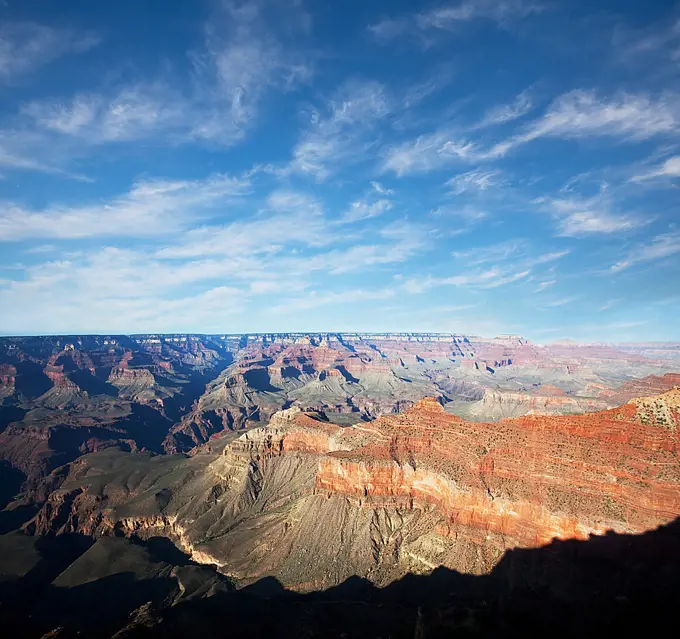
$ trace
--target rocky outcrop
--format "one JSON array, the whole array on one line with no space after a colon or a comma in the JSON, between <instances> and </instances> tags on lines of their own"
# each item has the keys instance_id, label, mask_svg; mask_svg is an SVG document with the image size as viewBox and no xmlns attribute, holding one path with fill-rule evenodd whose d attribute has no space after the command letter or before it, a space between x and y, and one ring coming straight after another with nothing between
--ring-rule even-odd
<instances>
[{"instance_id":1,"label":"rocky outcrop","mask_svg":"<svg viewBox=\"0 0 680 639\"><path fill-rule=\"evenodd\" d=\"M245 583L272 574L287 586L300 590L328 587L356 574L383 585L409 572L426 572L440 565L475 574L489 572L508 548L541 546L555 539L583 539L609 531L640 533L680 516L680 444L675 436L680 419L677 390L655 398L638 400L616 409L572 416L528 416L491 423L472 423L447 413L438 401L426 398L405 412L349 427L336 426L320 415L293 408L275 414L267 426L215 440L191 457L144 457L109 450L81 458L26 530L41 533L78 532L93 535L120 533L133 536L167 536L198 561L215 564L224 573Z\"/></svg>"},{"instance_id":2,"label":"rocky outcrop","mask_svg":"<svg viewBox=\"0 0 680 639\"><path fill-rule=\"evenodd\" d=\"M632 399L631 403L636 409L635 417L638 422L646 425L659 426L674 432L680 424L680 387L658 396Z\"/></svg>"},{"instance_id":3,"label":"rocky outcrop","mask_svg":"<svg viewBox=\"0 0 680 639\"><path fill-rule=\"evenodd\" d=\"M17 371L15 367L9 364L0 364L0 402L6 397L12 396L15 391L15 382Z\"/></svg>"},{"instance_id":4,"label":"rocky outcrop","mask_svg":"<svg viewBox=\"0 0 680 639\"><path fill-rule=\"evenodd\" d=\"M663 393L674 388L680 388L680 374L674 373L668 373L662 376L652 375L639 379L635 379L625 383L617 388L611 389L600 389L599 396L607 401L612 402L618 405L637 397L643 397L655 395Z\"/></svg>"},{"instance_id":5,"label":"rocky outcrop","mask_svg":"<svg viewBox=\"0 0 680 639\"><path fill-rule=\"evenodd\" d=\"M635 401L636 415L628 408L576 417L531 417L502 421L495 425L473 424L447 416L436 402L426 401L402 416L377 420L394 427L389 443L350 453L332 453L321 465L318 486L359 496L393 496L432 503L447 516L447 531L481 541L524 546L546 543L553 538L581 538L610 529L633 532L649 529L680 510L680 472L677 465L680 445L656 425L639 429L641 407L653 406L658 424L678 424L677 395L673 393L652 399ZM657 464L663 459L672 467L660 469ZM354 458L365 455L371 462Z\"/></svg>"},{"instance_id":6,"label":"rocky outcrop","mask_svg":"<svg viewBox=\"0 0 680 639\"><path fill-rule=\"evenodd\" d=\"M672 381L672 361L660 358L666 352L657 344L653 358L619 346L567 344L539 347L516 335L485 338L452 334L289 334L273 335L212 335L58 336L52 337L0 338L0 430L13 424L11 454L0 451L0 458L20 460L24 468L32 462L45 471L43 450L33 445L32 429L52 429L50 455L70 462L83 452L110 445L128 448L190 453L220 434L265 425L275 412L291 406L325 412L337 423L356 423L404 411L428 395L449 403L447 410L466 418L484 421L530 414L557 414L599 410L666 388ZM77 435L72 432L79 428L92 429ZM23 443L21 426L27 426ZM20 449L29 457L15 454Z\"/></svg>"},{"instance_id":7,"label":"rocky outcrop","mask_svg":"<svg viewBox=\"0 0 680 639\"><path fill-rule=\"evenodd\" d=\"M611 404L603 399L589 397L569 396L561 389L547 385L537 390L535 394L494 390L486 390L481 400L462 405L456 413L469 419L483 420L494 419L501 419L531 414L556 415L579 413L607 409Z\"/></svg>"}]
</instances>

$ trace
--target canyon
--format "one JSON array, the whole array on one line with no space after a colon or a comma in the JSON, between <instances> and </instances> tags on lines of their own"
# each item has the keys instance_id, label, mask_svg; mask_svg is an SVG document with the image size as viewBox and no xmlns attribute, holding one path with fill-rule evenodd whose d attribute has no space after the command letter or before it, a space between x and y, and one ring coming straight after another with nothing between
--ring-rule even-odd
<instances>
[{"instance_id":1,"label":"canyon","mask_svg":"<svg viewBox=\"0 0 680 639\"><path fill-rule=\"evenodd\" d=\"M242 586L270 576L291 590L304 592L332 587L355 575L384 586L410 573L425 573L440 565L469 574L488 574L508 549L538 547L557 539L587 539L607 532L640 533L680 517L680 440L680 390L675 389L651 398L637 398L619 408L573 416L530 416L485 423L467 421L447 413L435 398L426 398L404 412L353 426L336 426L322 414L291 407L275 414L267 425L205 445L190 457L160 456L111 450L81 457L64 471L38 513L23 528L28 534L82 534L88 536L167 537L199 564L210 564Z\"/></svg>"},{"instance_id":2,"label":"canyon","mask_svg":"<svg viewBox=\"0 0 680 639\"><path fill-rule=\"evenodd\" d=\"M381 334L289 333L285 334L216 335L65 336L0 338L0 462L22 474L32 487L52 470L86 453L108 447L164 453L188 453L222 433L264 424L276 411L293 406L322 411L336 424L347 425L402 411L427 396L438 397L453 414L479 421L532 414L578 413L614 407L649 388L661 391L675 385L680 367L679 345L536 345L519 336L508 335L491 338L449 334Z\"/></svg>"},{"instance_id":3,"label":"canyon","mask_svg":"<svg viewBox=\"0 0 680 639\"><path fill-rule=\"evenodd\" d=\"M635 602L621 611L646 610L641 575L664 585L667 598L680 586L680 377L677 345L533 344L518 336L480 337L430 334L327 334L227 336L105 336L0 339L0 469L4 490L0 513L0 604L17 603L15 636L175 636L167 624L185 628L220 622L219 607L229 608L236 628L248 628L247 611L270 610L311 636L366 636L351 619L360 611L376 624L372 636L449 636L452 627L462 636L499 636L536 636L545 636L545 628L513 623L539 588L544 606L555 613L568 600L587 606L577 584L588 575L599 581L597 623L610 624L610 598ZM68 616L64 601L91 596L94 611L110 600L110 617ZM277 625L254 636L288 636L284 621ZM319 620L332 615L332 629Z\"/></svg>"}]
</instances>

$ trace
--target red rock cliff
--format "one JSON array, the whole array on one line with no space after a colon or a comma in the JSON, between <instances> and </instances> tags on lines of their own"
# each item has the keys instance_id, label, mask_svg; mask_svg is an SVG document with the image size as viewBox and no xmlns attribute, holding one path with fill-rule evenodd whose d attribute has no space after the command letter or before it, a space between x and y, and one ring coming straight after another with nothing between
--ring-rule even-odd
<instances>
[{"instance_id":1,"label":"red rock cliff","mask_svg":"<svg viewBox=\"0 0 680 639\"><path fill-rule=\"evenodd\" d=\"M331 452L320 459L316 483L319 489L356 496L369 502L375 498L396 499L409 506L426 502L439 508L447 523L444 532L502 544L528 546L547 543L553 538L581 538L610 529L639 533L680 516L680 445L675 434L680 422L676 408L671 407L678 397L671 392L653 403L659 423L651 423L649 402L636 402L614 410L585 415L557 417L531 416L494 423L470 423L448 414L434 400L424 400L405 414L383 417L372 423L372 442L355 450Z\"/></svg>"}]
</instances>

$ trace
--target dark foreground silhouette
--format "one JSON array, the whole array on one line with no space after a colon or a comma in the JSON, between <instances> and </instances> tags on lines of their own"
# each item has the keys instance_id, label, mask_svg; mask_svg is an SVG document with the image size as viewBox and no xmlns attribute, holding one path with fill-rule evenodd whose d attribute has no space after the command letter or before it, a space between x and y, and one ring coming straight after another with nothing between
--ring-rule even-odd
<instances>
[{"instance_id":1,"label":"dark foreground silhouette","mask_svg":"<svg viewBox=\"0 0 680 639\"><path fill-rule=\"evenodd\" d=\"M39 562L21 578L0 583L0 633L8 637L112 637L122 638L239 637L368 637L398 638L483 637L540 638L571 637L662 637L677 635L680 596L680 520L640 535L609 534L586 541L556 541L542 548L509 550L490 575L472 576L441 568L426 576L409 575L382 589L357 576L330 590L303 595L287 592L274 578L267 578L236 592L228 580L206 567L193 564L166 540L156 538L137 547L126 540L105 541L106 554L93 554L92 540L75 536L38 539ZM64 587L65 576L78 572L75 587ZM90 579L87 575L98 575L96 562L104 563L105 577ZM116 544L135 550L128 558ZM51 582L69 565L68 571L55 584Z\"/></svg>"}]
</instances>

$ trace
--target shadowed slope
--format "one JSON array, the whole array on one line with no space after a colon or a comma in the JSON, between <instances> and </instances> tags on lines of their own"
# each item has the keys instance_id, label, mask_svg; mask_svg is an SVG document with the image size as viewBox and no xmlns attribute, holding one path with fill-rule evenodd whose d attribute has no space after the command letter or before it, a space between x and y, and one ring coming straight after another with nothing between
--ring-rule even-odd
<instances>
[{"instance_id":1,"label":"shadowed slope","mask_svg":"<svg viewBox=\"0 0 680 639\"><path fill-rule=\"evenodd\" d=\"M57 637L116 637L120 639L207 637L377 637L436 639L446 637L508 638L627 637L663 636L675 623L675 608L680 592L680 519L670 524L640 535L609 534L583 541L555 541L542 548L507 551L491 574L473 577L440 567L428 575L407 575L381 589L356 576L331 589L302 595L286 591L276 580L268 577L235 593L220 577L173 554L117 539L102 539L92 546L78 546L77 540L60 537L31 546L31 538L15 535L0 537L0 548L25 555L26 568L1 560L0 600L3 613L0 628L14 637L37 638L58 627Z\"/></svg>"}]
</instances>

